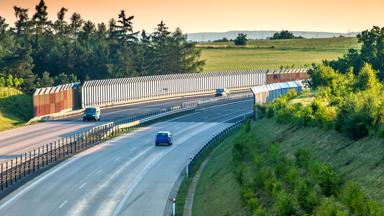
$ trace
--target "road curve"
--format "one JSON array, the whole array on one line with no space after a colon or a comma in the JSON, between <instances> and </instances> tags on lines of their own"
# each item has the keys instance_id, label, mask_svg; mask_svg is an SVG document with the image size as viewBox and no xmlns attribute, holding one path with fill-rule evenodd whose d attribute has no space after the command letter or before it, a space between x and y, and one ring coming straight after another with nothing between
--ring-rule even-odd
<instances>
[{"instance_id":1,"label":"road curve","mask_svg":"<svg viewBox=\"0 0 384 216\"><path fill-rule=\"evenodd\" d=\"M140 104L130 105L108 108L102 110L102 121L98 122L81 122L81 115L69 117L65 119L46 122L0 132L0 160L12 159L19 154L25 153L54 141L62 137L66 137L78 132L88 129L97 125L113 121L121 120L122 118L135 117L140 116L146 113L158 111L162 109L180 105L184 102L194 100L212 98L212 96L197 96L195 97L181 98L155 102L151 102Z\"/></svg>"},{"instance_id":2,"label":"road curve","mask_svg":"<svg viewBox=\"0 0 384 216\"><path fill-rule=\"evenodd\" d=\"M252 110L252 102L248 100L203 109L191 114L168 121L157 123L111 140L107 142L94 147L62 163L37 177L4 198L0 202L0 215L102 215L133 215L137 216L144 215L162 215L170 192L179 175L188 161L190 156L195 154L212 136L233 124L235 117L242 115ZM154 147L154 134L160 130L170 130L174 135L174 145L170 147Z\"/></svg>"}]
</instances>

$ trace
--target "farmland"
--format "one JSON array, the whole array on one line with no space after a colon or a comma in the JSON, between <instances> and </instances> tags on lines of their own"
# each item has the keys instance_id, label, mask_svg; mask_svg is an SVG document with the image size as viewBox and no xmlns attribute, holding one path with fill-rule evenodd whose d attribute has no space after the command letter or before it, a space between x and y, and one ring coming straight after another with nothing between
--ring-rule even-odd
<instances>
[{"instance_id":1,"label":"farmland","mask_svg":"<svg viewBox=\"0 0 384 216\"><path fill-rule=\"evenodd\" d=\"M325 59L329 60L336 59L346 53L351 48L358 49L360 46L355 38L345 38L342 37L338 38L310 39L276 40L250 40L246 46L237 47L231 42L222 42L200 43L196 46L201 49L202 54L201 58L207 62L204 68L204 72L219 71L237 70L244 69L278 69L282 67L295 68L300 67L304 67L313 63L320 63Z\"/></svg>"}]
</instances>

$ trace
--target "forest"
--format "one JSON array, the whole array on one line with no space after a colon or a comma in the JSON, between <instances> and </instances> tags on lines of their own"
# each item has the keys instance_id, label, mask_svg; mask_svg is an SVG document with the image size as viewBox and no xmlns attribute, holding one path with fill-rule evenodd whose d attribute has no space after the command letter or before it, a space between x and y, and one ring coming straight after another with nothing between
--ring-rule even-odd
<instances>
[{"instance_id":1,"label":"forest","mask_svg":"<svg viewBox=\"0 0 384 216\"><path fill-rule=\"evenodd\" d=\"M47 5L44 0L41 0L30 17L28 9L14 6L14 12L17 19L13 26L8 24L6 20L0 16L0 87L15 87L29 93L33 92L35 88L62 84L70 82L90 80L167 74L174 73L194 73L201 72L205 62L200 59L200 51L195 48L195 44L188 41L186 36L179 28L171 32L163 21L157 25L152 33L148 33L144 30L136 31L133 26L134 16L127 15L123 9L117 15L117 19L113 18L107 23L95 23L90 20L84 20L79 13L74 13L67 18L67 8L63 7L57 13L57 20L48 19Z\"/></svg>"}]
</instances>

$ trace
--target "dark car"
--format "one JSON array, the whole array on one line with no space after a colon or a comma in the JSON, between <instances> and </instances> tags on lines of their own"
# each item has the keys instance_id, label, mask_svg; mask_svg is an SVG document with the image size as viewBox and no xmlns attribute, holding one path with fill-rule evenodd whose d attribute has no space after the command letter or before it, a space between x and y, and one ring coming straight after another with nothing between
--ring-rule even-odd
<instances>
[{"instance_id":1,"label":"dark car","mask_svg":"<svg viewBox=\"0 0 384 216\"><path fill-rule=\"evenodd\" d=\"M215 92L215 97L228 96L229 94L229 90L225 88L217 88Z\"/></svg>"},{"instance_id":2,"label":"dark car","mask_svg":"<svg viewBox=\"0 0 384 216\"><path fill-rule=\"evenodd\" d=\"M162 145L166 144L164 145L169 145L169 146L173 144L172 141L172 134L170 132L166 131L159 131L156 136L155 145L157 146Z\"/></svg>"},{"instance_id":3,"label":"dark car","mask_svg":"<svg viewBox=\"0 0 384 216\"><path fill-rule=\"evenodd\" d=\"M101 117L101 112L99 107L87 107L84 111L83 117L83 121L100 121Z\"/></svg>"}]
</instances>

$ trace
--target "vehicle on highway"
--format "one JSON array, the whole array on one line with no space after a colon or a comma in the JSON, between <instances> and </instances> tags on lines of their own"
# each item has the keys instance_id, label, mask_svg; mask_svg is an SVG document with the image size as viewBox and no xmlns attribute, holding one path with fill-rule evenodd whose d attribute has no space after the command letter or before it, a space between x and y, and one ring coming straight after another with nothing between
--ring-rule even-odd
<instances>
[{"instance_id":1,"label":"vehicle on highway","mask_svg":"<svg viewBox=\"0 0 384 216\"><path fill-rule=\"evenodd\" d=\"M99 107L88 107L84 110L83 117L83 121L100 121L101 119L101 111Z\"/></svg>"},{"instance_id":2,"label":"vehicle on highway","mask_svg":"<svg viewBox=\"0 0 384 216\"><path fill-rule=\"evenodd\" d=\"M172 141L172 134L168 131L159 131L156 136L155 143L156 146L163 145L164 145L164 144L169 146L173 144Z\"/></svg>"},{"instance_id":3,"label":"vehicle on highway","mask_svg":"<svg viewBox=\"0 0 384 216\"><path fill-rule=\"evenodd\" d=\"M215 97L228 96L229 94L229 90L225 88L217 88L215 92Z\"/></svg>"}]
</instances>

